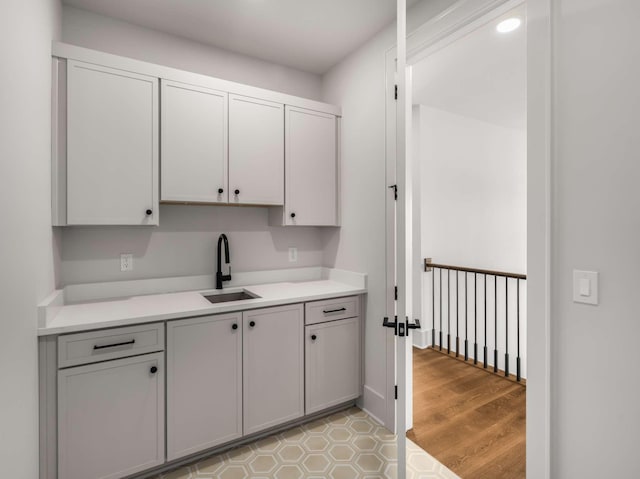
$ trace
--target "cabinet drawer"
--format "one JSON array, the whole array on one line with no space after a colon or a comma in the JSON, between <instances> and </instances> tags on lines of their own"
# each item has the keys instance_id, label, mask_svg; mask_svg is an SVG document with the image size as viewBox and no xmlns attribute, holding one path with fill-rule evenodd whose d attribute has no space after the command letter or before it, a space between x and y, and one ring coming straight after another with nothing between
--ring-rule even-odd
<instances>
[{"instance_id":1,"label":"cabinet drawer","mask_svg":"<svg viewBox=\"0 0 640 479\"><path fill-rule=\"evenodd\" d=\"M332 321L347 318L359 316L359 296L350 296L352 297L339 298L307 303L305 305L305 325L315 324L327 321Z\"/></svg>"},{"instance_id":2,"label":"cabinet drawer","mask_svg":"<svg viewBox=\"0 0 640 479\"><path fill-rule=\"evenodd\" d=\"M164 350L164 323L153 323L153 324L96 331L75 334L63 335L58 338L58 367L61 368L142 354Z\"/></svg>"}]
</instances>

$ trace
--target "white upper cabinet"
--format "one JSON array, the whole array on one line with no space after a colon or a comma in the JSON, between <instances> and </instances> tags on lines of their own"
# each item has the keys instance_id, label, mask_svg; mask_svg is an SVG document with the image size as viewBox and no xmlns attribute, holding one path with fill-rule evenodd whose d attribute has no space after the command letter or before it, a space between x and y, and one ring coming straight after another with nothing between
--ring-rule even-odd
<instances>
[{"instance_id":1,"label":"white upper cabinet","mask_svg":"<svg viewBox=\"0 0 640 479\"><path fill-rule=\"evenodd\" d=\"M168 201L214 203L228 203L227 172L227 140L228 134L227 93L170 81L162 81L161 90L161 201Z\"/></svg>"},{"instance_id":2,"label":"white upper cabinet","mask_svg":"<svg viewBox=\"0 0 640 479\"><path fill-rule=\"evenodd\" d=\"M272 210L270 214L270 223L277 225L306 226L339 226L338 135L338 121L336 116L302 108L285 106L285 207Z\"/></svg>"},{"instance_id":3,"label":"white upper cabinet","mask_svg":"<svg viewBox=\"0 0 640 479\"><path fill-rule=\"evenodd\" d=\"M81 62L69 60L67 64L67 135L66 177L67 225L158 225L158 78Z\"/></svg>"},{"instance_id":4,"label":"white upper cabinet","mask_svg":"<svg viewBox=\"0 0 640 479\"><path fill-rule=\"evenodd\" d=\"M236 95L229 95L229 203L237 204L283 205L284 201L284 105L277 103Z\"/></svg>"}]
</instances>

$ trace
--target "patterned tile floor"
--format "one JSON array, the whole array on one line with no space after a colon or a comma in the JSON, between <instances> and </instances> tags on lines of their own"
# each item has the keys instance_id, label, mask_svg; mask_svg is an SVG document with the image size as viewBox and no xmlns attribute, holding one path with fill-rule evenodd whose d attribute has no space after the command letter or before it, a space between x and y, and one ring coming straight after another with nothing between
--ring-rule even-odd
<instances>
[{"instance_id":1,"label":"patterned tile floor","mask_svg":"<svg viewBox=\"0 0 640 479\"><path fill-rule=\"evenodd\" d=\"M153 479L359 479L396 478L396 438L357 407L347 410L251 443L164 474ZM413 443L408 440L408 479L460 479L456 475Z\"/></svg>"}]
</instances>

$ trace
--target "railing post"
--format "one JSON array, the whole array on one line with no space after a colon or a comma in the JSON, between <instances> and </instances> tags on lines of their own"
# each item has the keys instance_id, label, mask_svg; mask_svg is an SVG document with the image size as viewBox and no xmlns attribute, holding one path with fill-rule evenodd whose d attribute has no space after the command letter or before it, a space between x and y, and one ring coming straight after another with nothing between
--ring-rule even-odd
<instances>
[{"instance_id":1,"label":"railing post","mask_svg":"<svg viewBox=\"0 0 640 479\"><path fill-rule=\"evenodd\" d=\"M458 272L456 269L456 357L459 357L459 348L460 350L459 343L459 281Z\"/></svg>"},{"instance_id":2,"label":"railing post","mask_svg":"<svg viewBox=\"0 0 640 479\"><path fill-rule=\"evenodd\" d=\"M505 367L504 371L505 377L509 377L509 355L508 350L509 352L508 345L508 281L509 277L505 277Z\"/></svg>"},{"instance_id":3,"label":"railing post","mask_svg":"<svg viewBox=\"0 0 640 479\"><path fill-rule=\"evenodd\" d=\"M497 323L497 277L498 276L494 275L494 373L498 373L498 357L497 342L498 338Z\"/></svg>"},{"instance_id":4,"label":"railing post","mask_svg":"<svg viewBox=\"0 0 640 479\"><path fill-rule=\"evenodd\" d=\"M520 279L517 279L517 339L517 362L516 364L517 374L516 378L519 383L521 381L520 344L520 285Z\"/></svg>"},{"instance_id":5,"label":"railing post","mask_svg":"<svg viewBox=\"0 0 640 479\"><path fill-rule=\"evenodd\" d=\"M450 331L451 327L450 314L451 303L450 298L450 270L447 270L447 299L448 303L447 314L447 322L448 326L447 337L447 354L450 354L450 345L451 347L450 338Z\"/></svg>"},{"instance_id":6,"label":"railing post","mask_svg":"<svg viewBox=\"0 0 640 479\"><path fill-rule=\"evenodd\" d=\"M435 348L435 269L431 268L432 276L432 348Z\"/></svg>"},{"instance_id":7,"label":"railing post","mask_svg":"<svg viewBox=\"0 0 640 479\"><path fill-rule=\"evenodd\" d=\"M477 360L478 356L477 333L477 273L474 273L474 363L476 366L478 362Z\"/></svg>"},{"instance_id":8,"label":"railing post","mask_svg":"<svg viewBox=\"0 0 640 479\"><path fill-rule=\"evenodd\" d=\"M464 358L466 362L468 359L468 304L467 306L468 300L468 291L467 272L465 272L464 277L465 289L464 287L465 303L465 337Z\"/></svg>"},{"instance_id":9,"label":"railing post","mask_svg":"<svg viewBox=\"0 0 640 479\"><path fill-rule=\"evenodd\" d=\"M442 269L439 269L439 278L440 292L439 290L440 299L439 303L440 307L440 312L439 310L440 316L439 340L439 350L442 351L442 342L443 344L442 338L443 340L442 333Z\"/></svg>"},{"instance_id":10,"label":"railing post","mask_svg":"<svg viewBox=\"0 0 640 479\"><path fill-rule=\"evenodd\" d=\"M488 360L487 337L487 303L486 274L484 274L484 344L483 367L486 369L488 365Z\"/></svg>"}]
</instances>

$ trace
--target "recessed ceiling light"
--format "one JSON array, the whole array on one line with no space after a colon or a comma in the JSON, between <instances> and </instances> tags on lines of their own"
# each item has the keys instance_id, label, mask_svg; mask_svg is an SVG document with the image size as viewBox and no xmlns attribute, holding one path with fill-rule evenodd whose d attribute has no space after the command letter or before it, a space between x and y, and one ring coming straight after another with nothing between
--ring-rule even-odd
<instances>
[{"instance_id":1,"label":"recessed ceiling light","mask_svg":"<svg viewBox=\"0 0 640 479\"><path fill-rule=\"evenodd\" d=\"M516 17L512 17L502 21L496 26L496 30L500 33L508 33L513 31L520 27L521 23L521 19Z\"/></svg>"}]
</instances>

